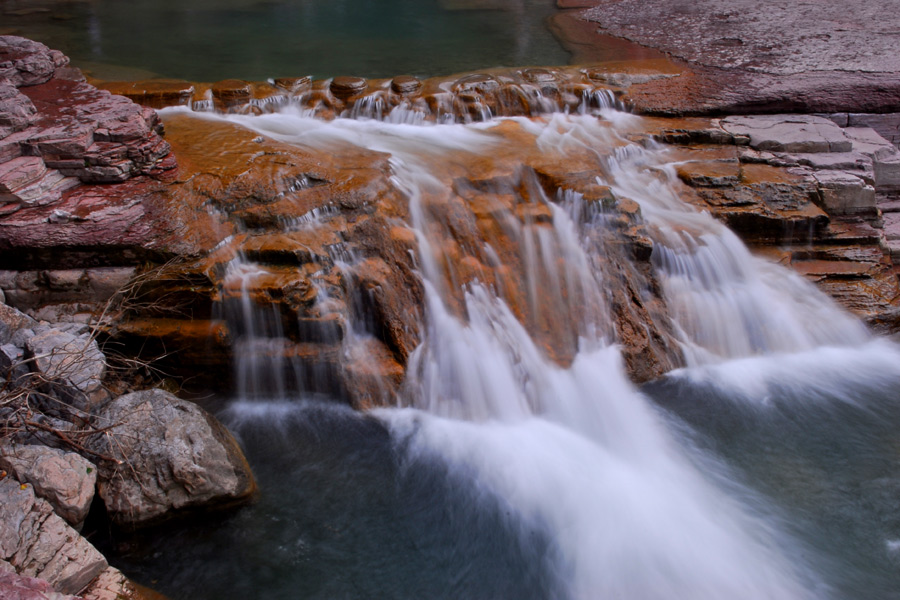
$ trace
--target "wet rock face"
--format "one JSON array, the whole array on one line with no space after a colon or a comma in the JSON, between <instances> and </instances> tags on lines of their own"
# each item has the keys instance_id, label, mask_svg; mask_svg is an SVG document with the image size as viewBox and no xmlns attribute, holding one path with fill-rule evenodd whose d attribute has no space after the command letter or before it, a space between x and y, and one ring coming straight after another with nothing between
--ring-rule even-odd
<instances>
[{"instance_id":1,"label":"wet rock face","mask_svg":"<svg viewBox=\"0 0 900 600\"><path fill-rule=\"evenodd\" d=\"M141 526L171 516L172 512L190 508L237 504L249 500L255 490L255 483L246 461L235 440L221 424L197 406L160 390L129 393L111 402L96 414L97 419L110 429L90 442L95 451L119 460L120 464L109 463L101 468L98 489L112 521L118 525Z\"/></svg>"},{"instance_id":2,"label":"wet rock face","mask_svg":"<svg viewBox=\"0 0 900 600\"><path fill-rule=\"evenodd\" d=\"M896 262L900 255L900 219L894 218L900 208L895 181L899 151L870 127L839 127L827 118L799 115L734 116L721 119L648 119L649 131L656 139L677 145L674 151L679 178L688 186L681 197L723 220L757 252L799 271L878 331L893 332L900 327L898 304L900 291Z\"/></svg>"}]
</instances>

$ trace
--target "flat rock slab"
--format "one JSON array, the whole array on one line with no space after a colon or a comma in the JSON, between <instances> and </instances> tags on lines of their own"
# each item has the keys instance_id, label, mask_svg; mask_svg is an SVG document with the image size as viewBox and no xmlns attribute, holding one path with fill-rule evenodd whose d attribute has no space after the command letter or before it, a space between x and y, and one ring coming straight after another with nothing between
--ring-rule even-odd
<instances>
[{"instance_id":1,"label":"flat rock slab","mask_svg":"<svg viewBox=\"0 0 900 600\"><path fill-rule=\"evenodd\" d=\"M900 55L895 51L900 44L900 14L890 0L874 0L853 5L852 10L841 0L792 1L776 0L761 2L753 0L605 0L584 13L585 18L598 23L607 32L666 52L689 61L710 66L785 75L817 70L893 73L900 71Z\"/></svg>"},{"instance_id":2,"label":"flat rock slab","mask_svg":"<svg viewBox=\"0 0 900 600\"><path fill-rule=\"evenodd\" d=\"M735 116L722 119L720 127L734 135L749 136L750 146L759 150L802 153L833 152L850 152L853 147L852 143L835 123L826 118L807 115L761 115L757 116Z\"/></svg>"}]
</instances>

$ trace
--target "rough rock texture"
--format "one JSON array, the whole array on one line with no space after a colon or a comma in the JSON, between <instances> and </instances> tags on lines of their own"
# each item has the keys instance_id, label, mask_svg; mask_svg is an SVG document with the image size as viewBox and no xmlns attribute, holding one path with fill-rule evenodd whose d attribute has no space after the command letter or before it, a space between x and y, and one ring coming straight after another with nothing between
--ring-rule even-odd
<instances>
[{"instance_id":1,"label":"rough rock texture","mask_svg":"<svg viewBox=\"0 0 900 600\"><path fill-rule=\"evenodd\" d=\"M893 184L894 164L900 152L871 129L854 127L832 129L820 119L792 114L757 117L729 117L722 119L647 119L648 133L658 140L672 144L679 178L690 187L681 197L723 220L756 251L800 272L878 331L895 332L900 326L900 288L896 263L900 248L900 219L894 219L900 207ZM792 148L803 152L783 151Z\"/></svg>"},{"instance_id":2,"label":"rough rock texture","mask_svg":"<svg viewBox=\"0 0 900 600\"><path fill-rule=\"evenodd\" d=\"M0 344L7 344L11 342L13 334L18 330L33 327L37 324L32 318L16 309L3 303L0 303Z\"/></svg>"},{"instance_id":3,"label":"rough rock texture","mask_svg":"<svg viewBox=\"0 0 900 600\"><path fill-rule=\"evenodd\" d=\"M845 3L834 0L795 2L778 0L762 3L751 0L601 0L581 15L599 26L601 33L620 37L660 50L691 63L693 72L671 80L652 82L629 92L638 109L658 113L694 113L759 111L896 112L900 106L900 61L895 50L900 40L897 14L890 2L867 2L849 9Z\"/></svg>"},{"instance_id":4,"label":"rough rock texture","mask_svg":"<svg viewBox=\"0 0 900 600\"><path fill-rule=\"evenodd\" d=\"M93 500L96 481L96 466L78 454L44 446L0 445L0 468L5 469L21 482L31 484L38 496L48 501L57 513L76 529L80 529Z\"/></svg>"},{"instance_id":5,"label":"rough rock texture","mask_svg":"<svg viewBox=\"0 0 900 600\"><path fill-rule=\"evenodd\" d=\"M120 571L112 567L107 567L89 587L80 594L81 600L166 600L162 595L154 593L142 593L142 589L129 579Z\"/></svg>"},{"instance_id":6,"label":"rough rock texture","mask_svg":"<svg viewBox=\"0 0 900 600\"><path fill-rule=\"evenodd\" d=\"M81 600L77 597L56 592L50 584L43 580L31 577L21 576L14 573L8 573L0 572L0 600Z\"/></svg>"},{"instance_id":7,"label":"rough rock texture","mask_svg":"<svg viewBox=\"0 0 900 600\"><path fill-rule=\"evenodd\" d=\"M67 248L65 260L83 267L104 266L138 261L161 246L192 244L190 234L184 242L178 232L183 214L166 208L156 177L175 166L155 111L86 84L77 72L65 66L69 59L41 44L12 36L0 36L0 249L4 254L3 267L10 268L61 259L59 248ZM121 182L131 179L128 190L83 184L99 182ZM95 250L100 247L107 257L98 262Z\"/></svg>"},{"instance_id":8,"label":"rough rock texture","mask_svg":"<svg viewBox=\"0 0 900 600\"><path fill-rule=\"evenodd\" d=\"M31 485L21 484L10 476L5 476L0 482L0 558L10 563L20 575L40 578L50 583L56 591L65 594L76 594L82 590L108 566L104 557L61 518L55 514L49 503L37 497Z\"/></svg>"},{"instance_id":9,"label":"rough rock texture","mask_svg":"<svg viewBox=\"0 0 900 600\"><path fill-rule=\"evenodd\" d=\"M91 442L92 449L122 461L118 466L104 465L100 472L98 489L112 521L121 525L141 526L171 516L172 511L188 508L240 503L250 499L255 489L255 484L245 458L233 437L218 421L197 406L160 390L129 393L114 400L97 413L97 421L110 429Z\"/></svg>"},{"instance_id":10,"label":"rough rock texture","mask_svg":"<svg viewBox=\"0 0 900 600\"><path fill-rule=\"evenodd\" d=\"M87 333L76 334L56 328L51 328L27 339L26 346L32 357L35 370L51 381L58 381L65 386L73 388L85 394L97 391L100 387L106 370L106 361L94 338Z\"/></svg>"},{"instance_id":11,"label":"rough rock texture","mask_svg":"<svg viewBox=\"0 0 900 600\"><path fill-rule=\"evenodd\" d=\"M12 36L0 36L0 78L6 78L16 87L30 86L45 83L53 77L56 71L68 65L69 61L61 52L49 49L42 44L28 39Z\"/></svg>"}]
</instances>

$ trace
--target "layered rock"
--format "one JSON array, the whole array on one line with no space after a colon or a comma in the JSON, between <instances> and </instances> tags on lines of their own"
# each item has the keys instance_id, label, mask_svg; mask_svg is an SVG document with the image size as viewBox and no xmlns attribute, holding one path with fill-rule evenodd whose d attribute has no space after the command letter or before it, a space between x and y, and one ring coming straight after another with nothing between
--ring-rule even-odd
<instances>
[{"instance_id":1,"label":"layered rock","mask_svg":"<svg viewBox=\"0 0 900 600\"><path fill-rule=\"evenodd\" d=\"M674 144L679 176L690 188L682 197L723 220L760 253L797 270L880 331L891 332L898 328L898 270L895 266L897 234L890 216L896 205L896 165L900 152L870 128L840 127L827 118L800 115L775 115L714 119L649 119L649 133L659 140Z\"/></svg>"},{"instance_id":2,"label":"layered rock","mask_svg":"<svg viewBox=\"0 0 900 600\"><path fill-rule=\"evenodd\" d=\"M0 558L11 564L19 574L45 580L58 592L65 594L77 594L91 583L108 566L105 558L61 518L55 514L49 503L37 497L31 485L18 482L9 476L4 476L0 482Z\"/></svg>"}]
</instances>

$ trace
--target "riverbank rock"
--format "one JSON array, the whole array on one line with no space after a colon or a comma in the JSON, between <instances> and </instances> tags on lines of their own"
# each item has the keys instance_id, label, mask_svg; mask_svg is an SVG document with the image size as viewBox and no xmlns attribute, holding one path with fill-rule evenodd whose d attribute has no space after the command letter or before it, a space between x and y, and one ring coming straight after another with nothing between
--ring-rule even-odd
<instances>
[{"instance_id":1,"label":"riverbank rock","mask_svg":"<svg viewBox=\"0 0 900 600\"><path fill-rule=\"evenodd\" d=\"M88 542L58 516L48 502L36 496L33 486L19 482L8 475L0 479L0 558L11 564L19 574L45 580L58 592L64 594L77 594L95 579L108 565L104 557Z\"/></svg>"},{"instance_id":2,"label":"riverbank rock","mask_svg":"<svg viewBox=\"0 0 900 600\"><path fill-rule=\"evenodd\" d=\"M149 390L125 395L112 401L96 414L98 425L110 428L91 442L91 449L121 461L119 465L103 465L100 470L98 491L106 506L110 519L118 525L141 526L172 516L171 512L185 509L237 504L250 500L255 490L255 483L246 461L235 439L219 422L196 405L161 390Z\"/></svg>"},{"instance_id":3,"label":"riverbank rock","mask_svg":"<svg viewBox=\"0 0 900 600\"><path fill-rule=\"evenodd\" d=\"M580 17L595 25L601 34L619 37L663 52L688 62L689 71L679 77L633 86L627 94L637 109L644 113L685 115L760 112L896 112L900 107L900 60L894 49L900 41L899 19L893 5L885 0L866 3L850 11L839 0L821 0L813 4L776 0L762 4L749 0L701 0L689 3L664 0L605 0L582 12Z\"/></svg>"},{"instance_id":4,"label":"riverbank rock","mask_svg":"<svg viewBox=\"0 0 900 600\"><path fill-rule=\"evenodd\" d=\"M82 600L78 597L56 592L49 583L40 579L18 575L14 572L4 572L0 571L0 600Z\"/></svg>"},{"instance_id":5,"label":"riverbank rock","mask_svg":"<svg viewBox=\"0 0 900 600\"><path fill-rule=\"evenodd\" d=\"M44 446L7 445L0 447L0 467L10 473L19 481L33 486L36 494L50 503L58 514L77 530L81 528L93 500L96 481L96 466L78 454Z\"/></svg>"}]
</instances>

